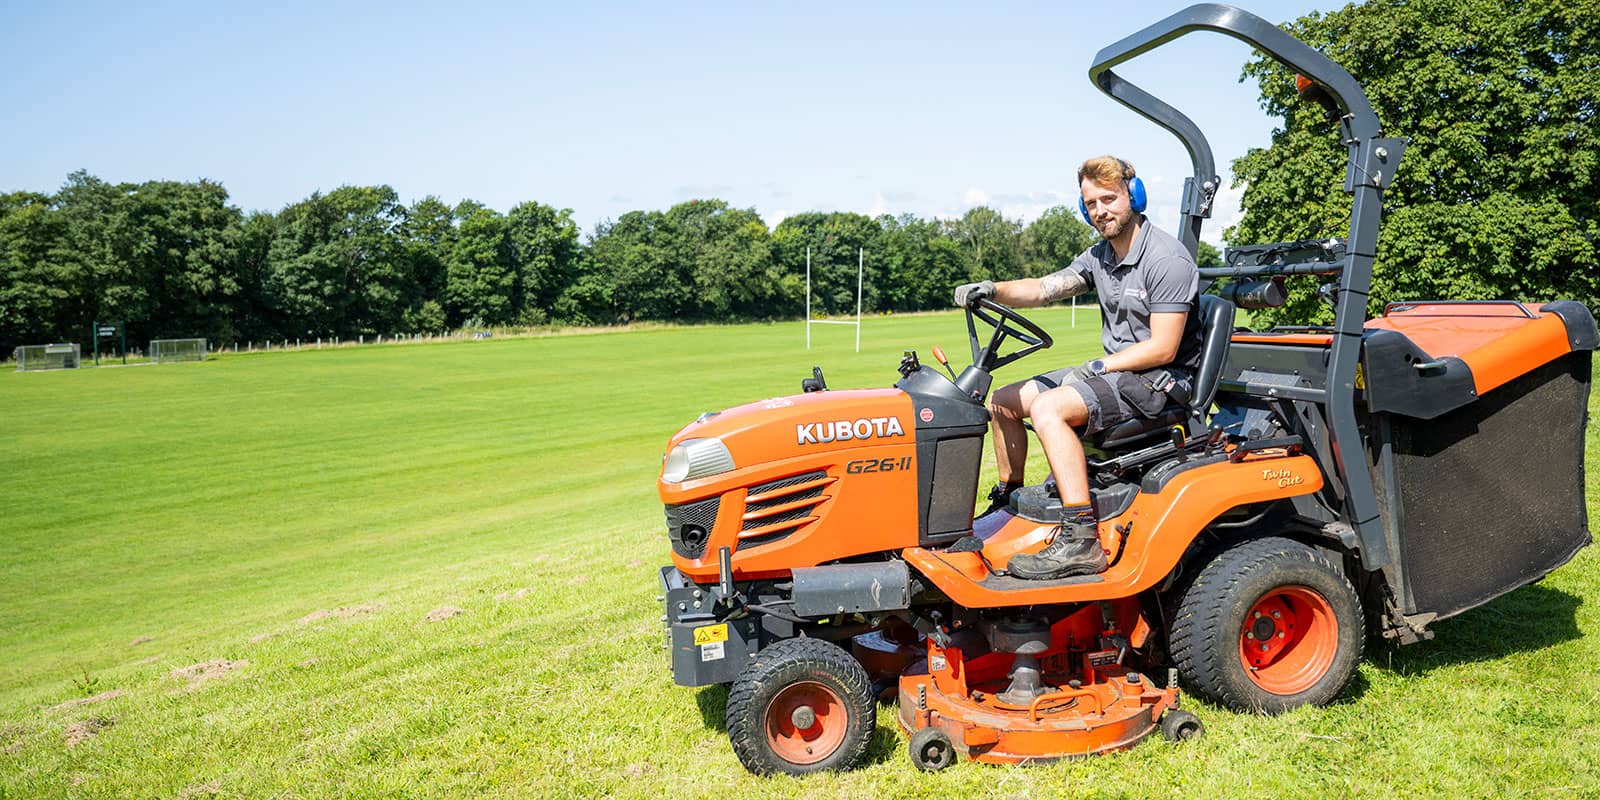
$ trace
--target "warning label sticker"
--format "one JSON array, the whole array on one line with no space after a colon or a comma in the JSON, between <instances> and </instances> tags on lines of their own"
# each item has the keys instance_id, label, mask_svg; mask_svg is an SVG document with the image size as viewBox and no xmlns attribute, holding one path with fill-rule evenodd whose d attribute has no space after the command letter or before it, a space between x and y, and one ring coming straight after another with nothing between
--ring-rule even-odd
<instances>
[{"instance_id":1,"label":"warning label sticker","mask_svg":"<svg viewBox=\"0 0 1600 800\"><path fill-rule=\"evenodd\" d=\"M704 662L709 661L720 660L725 657L725 646L724 642L719 641L706 644L701 646L701 660Z\"/></svg>"},{"instance_id":2,"label":"warning label sticker","mask_svg":"<svg viewBox=\"0 0 1600 800\"><path fill-rule=\"evenodd\" d=\"M693 630L694 643L699 646L704 646L712 643L725 642L729 637L727 623L698 627Z\"/></svg>"}]
</instances>

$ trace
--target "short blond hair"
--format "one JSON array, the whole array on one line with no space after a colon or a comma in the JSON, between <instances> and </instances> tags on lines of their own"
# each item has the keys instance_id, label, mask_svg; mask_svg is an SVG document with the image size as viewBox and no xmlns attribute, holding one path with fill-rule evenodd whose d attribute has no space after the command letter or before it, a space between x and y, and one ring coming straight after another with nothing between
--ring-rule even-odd
<instances>
[{"instance_id":1,"label":"short blond hair","mask_svg":"<svg viewBox=\"0 0 1600 800\"><path fill-rule=\"evenodd\" d=\"M1119 158L1109 155L1105 155L1086 160L1078 169L1078 180L1080 184L1087 178L1098 184L1109 185L1119 182L1126 184L1136 177L1136 173L1131 164Z\"/></svg>"}]
</instances>

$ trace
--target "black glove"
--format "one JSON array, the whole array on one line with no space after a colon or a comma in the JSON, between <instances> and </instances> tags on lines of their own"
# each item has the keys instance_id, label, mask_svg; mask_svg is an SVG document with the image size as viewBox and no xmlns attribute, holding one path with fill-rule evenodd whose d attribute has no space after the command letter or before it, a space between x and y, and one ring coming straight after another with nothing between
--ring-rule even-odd
<instances>
[{"instance_id":1,"label":"black glove","mask_svg":"<svg viewBox=\"0 0 1600 800\"><path fill-rule=\"evenodd\" d=\"M971 283L958 286L954 292L954 302L957 307L968 307L976 304L979 300L993 298L996 292L995 284L991 281L984 281L977 283Z\"/></svg>"}]
</instances>

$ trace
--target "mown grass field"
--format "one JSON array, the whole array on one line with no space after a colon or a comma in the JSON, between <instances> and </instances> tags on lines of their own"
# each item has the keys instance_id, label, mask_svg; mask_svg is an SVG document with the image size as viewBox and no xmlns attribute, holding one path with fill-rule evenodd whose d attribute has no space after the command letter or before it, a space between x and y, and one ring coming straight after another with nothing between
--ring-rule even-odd
<instances>
[{"instance_id":1,"label":"mown grass field","mask_svg":"<svg viewBox=\"0 0 1600 800\"><path fill-rule=\"evenodd\" d=\"M837 796L1312 797L1600 797L1600 549L1592 548L1542 582L1437 626L1435 641L1400 649L1372 643L1353 688L1338 704L1264 719L1190 702L1209 729L1204 739L1178 748L1154 739L1126 753L1036 768L958 767L930 776L911 767L890 708L882 707L868 767L848 774L758 780L742 771L722 732L723 690L674 687L661 646L656 570L669 556L654 485L665 438L701 411L794 391L818 362L834 387L889 385L902 348L937 345L964 362L965 332L957 313L868 319L857 355L848 328L818 328L808 355L801 324L693 328L239 356L195 364L0 375L0 476L0 798L83 797L833 797ZM1021 378L1046 362L1076 363L1098 350L1094 316L1054 310L1039 317L1061 340L1052 352L1014 366L1000 377ZM1587 432L1589 518L1600 520L1600 434Z\"/></svg>"}]
</instances>

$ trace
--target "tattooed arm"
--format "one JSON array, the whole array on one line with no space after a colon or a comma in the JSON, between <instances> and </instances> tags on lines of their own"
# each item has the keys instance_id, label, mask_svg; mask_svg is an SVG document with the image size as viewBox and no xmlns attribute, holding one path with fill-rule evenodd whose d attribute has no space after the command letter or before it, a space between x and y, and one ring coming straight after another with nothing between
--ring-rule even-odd
<instances>
[{"instance_id":1,"label":"tattooed arm","mask_svg":"<svg viewBox=\"0 0 1600 800\"><path fill-rule=\"evenodd\" d=\"M1081 274L1070 268L1061 270L1041 278L1029 278L995 283L995 300L1008 306L1021 308L1038 307L1054 301L1082 294L1088 290L1089 284Z\"/></svg>"},{"instance_id":2,"label":"tattooed arm","mask_svg":"<svg viewBox=\"0 0 1600 800\"><path fill-rule=\"evenodd\" d=\"M1079 295L1084 293L1089 289L1087 280L1080 274L1072 269L1068 268L1050 274L1040 279L1040 302L1046 303Z\"/></svg>"}]
</instances>

